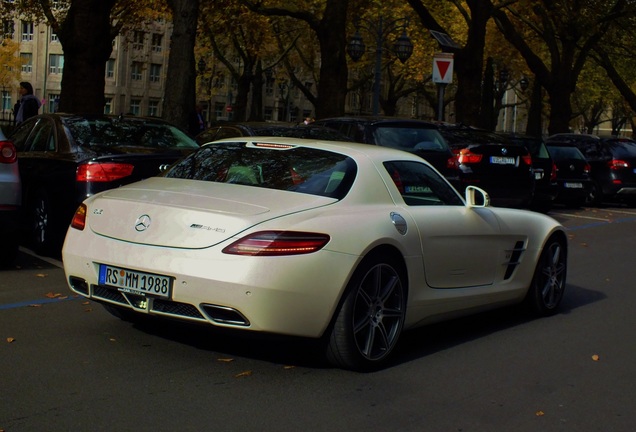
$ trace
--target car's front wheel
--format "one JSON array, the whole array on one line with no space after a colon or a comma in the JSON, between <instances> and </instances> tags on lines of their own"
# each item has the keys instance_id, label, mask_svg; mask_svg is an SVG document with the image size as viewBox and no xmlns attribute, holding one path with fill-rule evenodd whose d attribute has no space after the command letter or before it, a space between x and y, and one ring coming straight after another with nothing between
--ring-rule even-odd
<instances>
[{"instance_id":1,"label":"car's front wheel","mask_svg":"<svg viewBox=\"0 0 636 432\"><path fill-rule=\"evenodd\" d=\"M530 288L526 298L526 304L533 311L539 315L544 316L550 315L555 313L563 298L566 286L567 264L567 245L565 240L558 236L552 236L546 243L538 261Z\"/></svg>"},{"instance_id":2,"label":"car's front wheel","mask_svg":"<svg viewBox=\"0 0 636 432\"><path fill-rule=\"evenodd\" d=\"M364 260L356 271L349 284L329 337L327 348L327 358L334 365L348 369L364 371L377 369L385 362L395 347L403 327L406 313L406 287L399 263L392 259L378 256L371 256Z\"/></svg>"}]
</instances>

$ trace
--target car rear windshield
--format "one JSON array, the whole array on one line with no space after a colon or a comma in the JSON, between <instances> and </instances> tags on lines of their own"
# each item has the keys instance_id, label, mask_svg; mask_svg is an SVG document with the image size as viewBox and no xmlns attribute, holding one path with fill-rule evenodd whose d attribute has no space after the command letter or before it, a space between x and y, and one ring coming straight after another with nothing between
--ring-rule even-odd
<instances>
[{"instance_id":1,"label":"car rear windshield","mask_svg":"<svg viewBox=\"0 0 636 432\"><path fill-rule=\"evenodd\" d=\"M378 145L412 152L415 150L420 150L444 152L448 152L449 148L444 139L436 129L426 128L420 128L412 126L383 126L376 127L374 134L374 142Z\"/></svg>"},{"instance_id":2,"label":"car rear windshield","mask_svg":"<svg viewBox=\"0 0 636 432\"><path fill-rule=\"evenodd\" d=\"M615 142L610 142L607 144L611 147L613 157L618 158L636 158L636 144L631 142L621 141L617 141Z\"/></svg>"},{"instance_id":3,"label":"car rear windshield","mask_svg":"<svg viewBox=\"0 0 636 432\"><path fill-rule=\"evenodd\" d=\"M350 189L357 172L357 167L353 159L341 154L317 149L261 143L231 142L233 143L208 144L172 166L164 175L165 177L247 185L257 187L291 191L340 199L344 197Z\"/></svg>"},{"instance_id":4,"label":"car rear windshield","mask_svg":"<svg viewBox=\"0 0 636 432\"><path fill-rule=\"evenodd\" d=\"M98 118L71 117L64 120L64 124L78 145L84 147L136 147L159 148L199 148L198 144L181 130L167 123L155 121L147 121L140 119L120 119L116 117L110 118L106 117Z\"/></svg>"},{"instance_id":5,"label":"car rear windshield","mask_svg":"<svg viewBox=\"0 0 636 432\"><path fill-rule=\"evenodd\" d=\"M573 146L558 146L552 145L547 148L549 148L549 152L553 159L557 160L557 161L577 159L581 160L585 160L585 158L578 148Z\"/></svg>"}]
</instances>

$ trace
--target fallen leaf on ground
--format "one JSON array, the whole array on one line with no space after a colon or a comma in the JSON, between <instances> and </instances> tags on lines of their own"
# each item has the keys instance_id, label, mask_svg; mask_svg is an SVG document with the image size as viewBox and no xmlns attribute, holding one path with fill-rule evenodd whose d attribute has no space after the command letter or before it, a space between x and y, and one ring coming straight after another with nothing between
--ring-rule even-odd
<instances>
[{"instance_id":1,"label":"fallen leaf on ground","mask_svg":"<svg viewBox=\"0 0 636 432\"><path fill-rule=\"evenodd\" d=\"M582 248L583 247L587 247L589 245L586 243L581 243Z\"/></svg>"},{"instance_id":2,"label":"fallen leaf on ground","mask_svg":"<svg viewBox=\"0 0 636 432\"><path fill-rule=\"evenodd\" d=\"M546 414L542 411L540 410L536 412L535 415L538 416L543 416Z\"/></svg>"},{"instance_id":3,"label":"fallen leaf on ground","mask_svg":"<svg viewBox=\"0 0 636 432\"><path fill-rule=\"evenodd\" d=\"M90 301L86 301L81 304L83 305L89 305L90 303Z\"/></svg>"},{"instance_id":4,"label":"fallen leaf on ground","mask_svg":"<svg viewBox=\"0 0 636 432\"><path fill-rule=\"evenodd\" d=\"M296 367L292 365L286 365L282 367L284 368L282 369L292 369Z\"/></svg>"},{"instance_id":5,"label":"fallen leaf on ground","mask_svg":"<svg viewBox=\"0 0 636 432\"><path fill-rule=\"evenodd\" d=\"M11 337L7 337L9 338L6 338L6 341L9 343L11 343L15 341L15 338Z\"/></svg>"},{"instance_id":6,"label":"fallen leaf on ground","mask_svg":"<svg viewBox=\"0 0 636 432\"><path fill-rule=\"evenodd\" d=\"M46 274L39 273L35 275L37 276L35 277L38 277L43 278L49 276Z\"/></svg>"},{"instance_id":7,"label":"fallen leaf on ground","mask_svg":"<svg viewBox=\"0 0 636 432\"><path fill-rule=\"evenodd\" d=\"M61 294L60 293L56 293L50 292L45 295L45 296L49 298L56 298L61 296Z\"/></svg>"},{"instance_id":8,"label":"fallen leaf on ground","mask_svg":"<svg viewBox=\"0 0 636 432\"><path fill-rule=\"evenodd\" d=\"M599 361L600 358L599 355L595 354L593 355L592 356L592 360L595 361Z\"/></svg>"},{"instance_id":9,"label":"fallen leaf on ground","mask_svg":"<svg viewBox=\"0 0 636 432\"><path fill-rule=\"evenodd\" d=\"M217 361L222 362L231 362L235 360L232 358L218 358Z\"/></svg>"},{"instance_id":10,"label":"fallen leaf on ground","mask_svg":"<svg viewBox=\"0 0 636 432\"><path fill-rule=\"evenodd\" d=\"M252 371L245 371L235 375L235 378L240 378L250 376L252 375Z\"/></svg>"}]
</instances>

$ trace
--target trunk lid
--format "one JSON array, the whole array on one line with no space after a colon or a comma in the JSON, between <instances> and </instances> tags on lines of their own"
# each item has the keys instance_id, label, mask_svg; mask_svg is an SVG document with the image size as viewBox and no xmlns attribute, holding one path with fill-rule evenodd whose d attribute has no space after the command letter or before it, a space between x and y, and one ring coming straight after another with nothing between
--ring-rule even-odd
<instances>
[{"instance_id":1,"label":"trunk lid","mask_svg":"<svg viewBox=\"0 0 636 432\"><path fill-rule=\"evenodd\" d=\"M195 249L212 246L266 220L334 203L337 199L299 193L232 184L155 177L134 184L104 192L89 201L87 225L96 234L129 242L155 246Z\"/></svg>"}]
</instances>

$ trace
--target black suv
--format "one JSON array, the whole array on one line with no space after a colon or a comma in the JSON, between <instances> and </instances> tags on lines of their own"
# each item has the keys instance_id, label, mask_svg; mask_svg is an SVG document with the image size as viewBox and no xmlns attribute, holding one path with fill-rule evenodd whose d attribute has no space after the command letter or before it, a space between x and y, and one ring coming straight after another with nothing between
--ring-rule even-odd
<instances>
[{"instance_id":1,"label":"black suv","mask_svg":"<svg viewBox=\"0 0 636 432\"><path fill-rule=\"evenodd\" d=\"M394 148L417 154L429 162L454 186L459 188L459 170L456 158L434 123L413 119L404 119L389 117L362 116L358 117L340 117L321 119L312 124L332 128L348 136L351 141Z\"/></svg>"},{"instance_id":2,"label":"black suv","mask_svg":"<svg viewBox=\"0 0 636 432\"><path fill-rule=\"evenodd\" d=\"M533 197L529 207L533 210L543 212L548 212L551 208L559 193L559 185L557 179L557 165L547 148L543 138L522 134L501 132L500 134L508 139L512 142L525 146L529 151L532 159L533 171L535 179L535 189Z\"/></svg>"},{"instance_id":3,"label":"black suv","mask_svg":"<svg viewBox=\"0 0 636 432\"><path fill-rule=\"evenodd\" d=\"M518 144L499 134L489 131L459 124L439 123L438 128L458 158L460 171L461 191L468 185L477 186L487 191L490 196L492 204L496 206L520 208L529 208L532 204L535 191L535 181L532 157L528 149L523 145Z\"/></svg>"},{"instance_id":4,"label":"black suv","mask_svg":"<svg viewBox=\"0 0 636 432\"><path fill-rule=\"evenodd\" d=\"M601 138L596 135L568 133L551 135L547 140L548 147L551 143L569 143L577 147L585 157L591 167L590 173L592 180L589 198L589 204L599 205L606 199L622 200L632 204L636 201L636 141L626 138Z\"/></svg>"}]
</instances>

